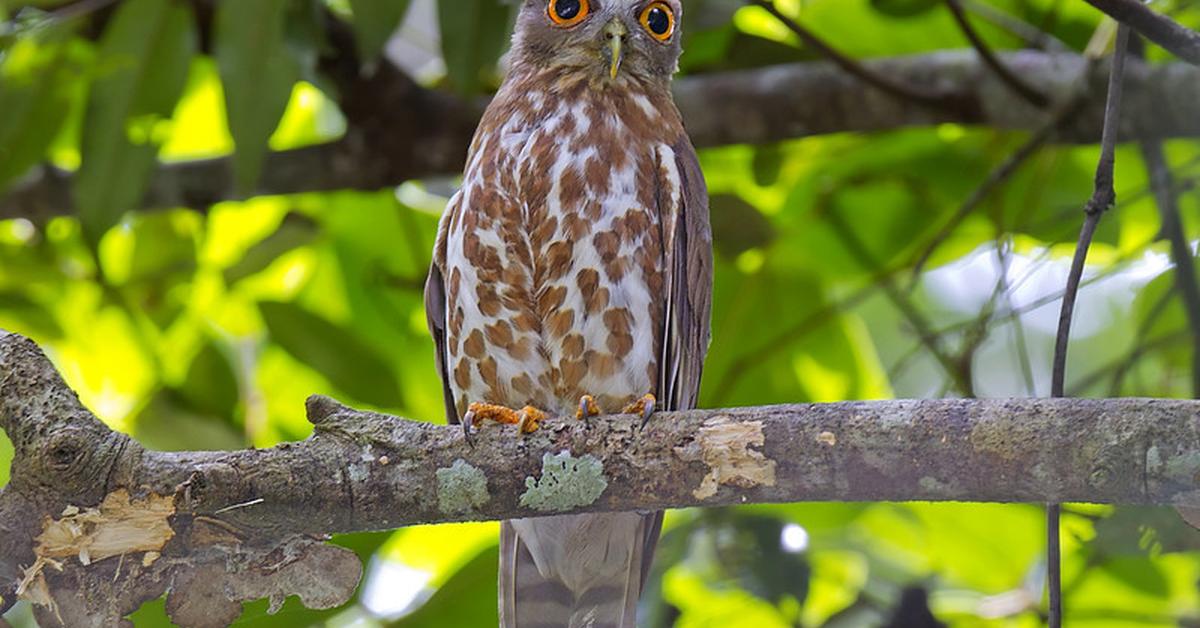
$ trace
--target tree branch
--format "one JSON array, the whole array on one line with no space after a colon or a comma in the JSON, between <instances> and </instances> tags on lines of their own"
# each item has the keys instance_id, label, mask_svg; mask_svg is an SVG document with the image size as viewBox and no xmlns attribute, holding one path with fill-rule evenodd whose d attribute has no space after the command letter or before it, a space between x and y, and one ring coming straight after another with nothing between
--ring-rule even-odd
<instances>
[{"instance_id":1,"label":"tree branch","mask_svg":"<svg viewBox=\"0 0 1200 628\"><path fill-rule=\"evenodd\" d=\"M809 63L683 78L676 83L676 99L695 144L704 147L743 143L760 144L829 133L877 131L950 122L1031 131L1043 129L1051 114L1035 109L1005 86L973 52L957 51L863 62L866 67L905 83L936 88L967 105L956 111L937 109L897 99L868 86L830 63ZM411 179L460 173L481 107L467 105L446 94L422 88L390 66L381 63L381 70L354 87L350 132L338 142L271 154L255 194L283 194L342 189L376 190L394 186ZM1200 102L1200 69L1183 64L1130 67L1130 80L1139 87L1130 96L1128 133L1144 137L1200 136L1200 118L1194 115L1194 103ZM160 165L142 204L149 209L182 206L203 210L216 202L236 199L228 158ZM43 167L0 199L0 219L21 217L37 220L73 212L70 197L71 173ZM1005 65L1054 101L1074 95L1089 63L1083 57L1026 51L999 55ZM1104 63L1087 74L1091 93L1080 113L1057 131L1056 142L1096 142L1103 110ZM388 102L386 111L370 108L370 102Z\"/></svg>"},{"instance_id":2,"label":"tree branch","mask_svg":"<svg viewBox=\"0 0 1200 628\"><path fill-rule=\"evenodd\" d=\"M633 417L551 420L534 434L520 438L507 427L485 427L468 446L459 429L352 410L320 396L309 399L308 414L316 429L311 439L262 451L166 453L147 451L127 436L110 431L82 406L34 343L0 331L0 426L14 443L15 456L10 483L0 493L0 612L20 595L35 602L44 625L105 625L167 591L169 613L182 625L220 625L196 610L202 598L211 617L223 617L211 599L229 600L235 618L239 601L306 591L308 605L335 606L352 594L360 573L354 555L319 543L323 535L435 522L513 518L561 512L646 509L767 502L898 500L1200 504L1200 402L1177 400L952 400L856 402L695 411L657 415L643 431Z\"/></svg>"},{"instance_id":3,"label":"tree branch","mask_svg":"<svg viewBox=\"0 0 1200 628\"><path fill-rule=\"evenodd\" d=\"M1045 108L1051 104L1050 100L1043 94L1029 85L1005 66L977 32L971 24L964 10L960 0L945 0L949 9L964 35L979 54L984 63L1003 81L1026 100L1038 108Z\"/></svg>"},{"instance_id":4,"label":"tree branch","mask_svg":"<svg viewBox=\"0 0 1200 628\"><path fill-rule=\"evenodd\" d=\"M1200 34L1183 26L1166 16L1151 9L1138 0L1085 0L1090 4L1120 22L1130 27L1143 36L1179 57L1193 64L1200 65Z\"/></svg>"}]
</instances>

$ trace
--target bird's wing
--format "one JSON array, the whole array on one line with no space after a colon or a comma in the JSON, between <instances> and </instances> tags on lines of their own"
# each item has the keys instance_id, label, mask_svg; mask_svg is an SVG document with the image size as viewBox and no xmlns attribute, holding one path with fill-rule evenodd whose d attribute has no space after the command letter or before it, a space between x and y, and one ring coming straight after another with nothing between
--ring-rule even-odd
<instances>
[{"instance_id":1,"label":"bird's wing","mask_svg":"<svg viewBox=\"0 0 1200 628\"><path fill-rule=\"evenodd\" d=\"M445 266L446 241L445 234L450 214L456 208L456 199L448 204L445 216L440 223L432 260L425 286L424 295L427 323L434 344L435 360L442 381L445 408L448 424L458 424L459 418L452 390L447 355L447 304L443 270Z\"/></svg>"},{"instance_id":2,"label":"bird's wing","mask_svg":"<svg viewBox=\"0 0 1200 628\"><path fill-rule=\"evenodd\" d=\"M678 182L659 180L659 209L674 215L660 215L660 222L672 235L663 239L667 289L665 324L659 390L663 410L684 410L694 408L698 400L703 365L710 340L713 263L707 188L695 149L687 136L683 135L672 147ZM662 512L644 515L639 587L629 602L635 604L641 588L647 580L662 524Z\"/></svg>"},{"instance_id":3,"label":"bird's wing","mask_svg":"<svg viewBox=\"0 0 1200 628\"><path fill-rule=\"evenodd\" d=\"M662 224L671 231L664 244L667 294L664 341L660 379L660 401L664 410L682 410L694 408L698 398L703 364L710 340L713 263L707 189L695 149L685 134L672 147L679 179L677 199L660 199L660 205L674 211L674 216L662 216ZM667 188L659 194L671 192L672 182L667 182Z\"/></svg>"}]
</instances>

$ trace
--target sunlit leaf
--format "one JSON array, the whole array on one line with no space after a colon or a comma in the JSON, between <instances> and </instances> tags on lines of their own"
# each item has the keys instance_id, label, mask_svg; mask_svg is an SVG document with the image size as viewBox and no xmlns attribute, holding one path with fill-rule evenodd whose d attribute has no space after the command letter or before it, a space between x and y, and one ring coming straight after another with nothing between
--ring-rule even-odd
<instances>
[{"instance_id":1,"label":"sunlit leaf","mask_svg":"<svg viewBox=\"0 0 1200 628\"><path fill-rule=\"evenodd\" d=\"M95 245L103 233L117 222L122 214L139 204L159 148L170 131L170 117L185 84L190 61L196 47L192 10L188 6L167 0L130 0L119 6L100 43L97 76L92 86L84 121L81 148L83 161L75 183L75 197L89 242Z\"/></svg>"},{"instance_id":2,"label":"sunlit leaf","mask_svg":"<svg viewBox=\"0 0 1200 628\"><path fill-rule=\"evenodd\" d=\"M318 232L316 223L310 218L302 214L288 213L277 230L250 248L240 261L225 270L224 274L225 282L231 285L246 277L253 275L263 270L283 254L312 242Z\"/></svg>"},{"instance_id":3,"label":"sunlit leaf","mask_svg":"<svg viewBox=\"0 0 1200 628\"><path fill-rule=\"evenodd\" d=\"M330 382L356 399L379 407L394 408L403 404L392 367L371 347L347 330L291 303L261 302L259 308L272 339L296 359L310 366L328 378Z\"/></svg>"},{"instance_id":4,"label":"sunlit leaf","mask_svg":"<svg viewBox=\"0 0 1200 628\"><path fill-rule=\"evenodd\" d=\"M353 19L359 52L363 61L373 61L380 53L392 34L400 24L409 7L409 0L349 0L353 13Z\"/></svg>"},{"instance_id":5,"label":"sunlit leaf","mask_svg":"<svg viewBox=\"0 0 1200 628\"><path fill-rule=\"evenodd\" d=\"M507 38L510 13L510 7L501 0L477 0L469 3L455 2L437 2L442 39L442 49L450 81L459 92L469 93L477 91L481 84L484 72L491 69L499 58Z\"/></svg>"},{"instance_id":6,"label":"sunlit leaf","mask_svg":"<svg viewBox=\"0 0 1200 628\"><path fill-rule=\"evenodd\" d=\"M20 41L0 58L0 111L6 112L0 118L0 191L13 178L20 175L42 159L62 125L70 105L73 88L72 81L78 78L79 70L70 45L64 42L31 37Z\"/></svg>"},{"instance_id":7,"label":"sunlit leaf","mask_svg":"<svg viewBox=\"0 0 1200 628\"><path fill-rule=\"evenodd\" d=\"M498 624L496 572L499 558L498 548L492 547L480 553L463 567L433 594L431 598L414 613L391 624L392 628L430 628L446 626L489 626Z\"/></svg>"},{"instance_id":8,"label":"sunlit leaf","mask_svg":"<svg viewBox=\"0 0 1200 628\"><path fill-rule=\"evenodd\" d=\"M241 190L250 190L257 181L267 149L267 142L282 118L294 85L300 79L301 65L285 40L285 29L288 12L288 0L258 0L251 2L236 0L222 0L217 9L215 55L224 87L229 128L237 146L234 161L237 184Z\"/></svg>"},{"instance_id":9,"label":"sunlit leaf","mask_svg":"<svg viewBox=\"0 0 1200 628\"><path fill-rule=\"evenodd\" d=\"M210 340L204 344L192 362L183 381L178 389L178 393L197 410L215 417L228 420L233 419L240 399L240 391L237 376L229 355L215 342Z\"/></svg>"}]
</instances>

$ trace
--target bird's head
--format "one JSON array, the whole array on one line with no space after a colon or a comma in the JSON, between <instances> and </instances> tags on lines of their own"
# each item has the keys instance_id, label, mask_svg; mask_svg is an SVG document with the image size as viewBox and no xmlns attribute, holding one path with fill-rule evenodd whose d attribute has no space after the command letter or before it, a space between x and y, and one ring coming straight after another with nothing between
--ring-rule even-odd
<instances>
[{"instance_id":1,"label":"bird's head","mask_svg":"<svg viewBox=\"0 0 1200 628\"><path fill-rule=\"evenodd\" d=\"M667 81L677 69L681 48L682 6L680 0L523 0L515 31L513 50L517 62L533 67L581 72L600 82L616 82L627 76L644 81Z\"/></svg>"}]
</instances>

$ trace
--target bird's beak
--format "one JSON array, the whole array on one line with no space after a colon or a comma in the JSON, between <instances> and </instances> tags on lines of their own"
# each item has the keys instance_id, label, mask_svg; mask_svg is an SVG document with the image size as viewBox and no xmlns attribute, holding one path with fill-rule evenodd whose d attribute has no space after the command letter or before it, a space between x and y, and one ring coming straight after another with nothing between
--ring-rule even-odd
<instances>
[{"instance_id":1,"label":"bird's beak","mask_svg":"<svg viewBox=\"0 0 1200 628\"><path fill-rule=\"evenodd\" d=\"M623 41L628 32L622 21L618 18L614 18L604 27L604 32L609 48L610 60L610 77L616 80L623 58Z\"/></svg>"}]
</instances>

